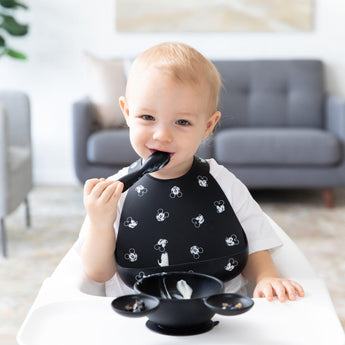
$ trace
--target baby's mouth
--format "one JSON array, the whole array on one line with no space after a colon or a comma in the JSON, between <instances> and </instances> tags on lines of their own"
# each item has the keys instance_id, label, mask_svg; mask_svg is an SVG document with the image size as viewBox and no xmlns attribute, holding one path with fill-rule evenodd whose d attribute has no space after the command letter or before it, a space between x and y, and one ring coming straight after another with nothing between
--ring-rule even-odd
<instances>
[{"instance_id":1,"label":"baby's mouth","mask_svg":"<svg viewBox=\"0 0 345 345\"><path fill-rule=\"evenodd\" d=\"M173 156L175 154L172 152L167 151L163 150L149 149L149 150L151 153L152 154L157 151L164 152L165 152L169 153L170 156L170 160Z\"/></svg>"}]
</instances>

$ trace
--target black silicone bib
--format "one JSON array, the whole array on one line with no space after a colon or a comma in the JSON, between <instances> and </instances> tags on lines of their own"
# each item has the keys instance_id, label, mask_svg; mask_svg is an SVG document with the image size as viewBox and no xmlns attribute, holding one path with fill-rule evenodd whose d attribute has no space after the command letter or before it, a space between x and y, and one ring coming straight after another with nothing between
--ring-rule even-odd
<instances>
[{"instance_id":1,"label":"black silicone bib","mask_svg":"<svg viewBox=\"0 0 345 345\"><path fill-rule=\"evenodd\" d=\"M161 272L176 271L191 271L212 275L224 281L228 281L238 275L244 268L248 254L248 248L246 236L230 204L218 183L209 172L209 164L205 160L195 157L193 165L189 172L180 178L168 180L159 180L147 175L134 184L128 191L121 215L115 254L117 267L121 278L128 286L133 287L134 283L145 275ZM137 167L141 161L136 161Z\"/></svg>"}]
</instances>

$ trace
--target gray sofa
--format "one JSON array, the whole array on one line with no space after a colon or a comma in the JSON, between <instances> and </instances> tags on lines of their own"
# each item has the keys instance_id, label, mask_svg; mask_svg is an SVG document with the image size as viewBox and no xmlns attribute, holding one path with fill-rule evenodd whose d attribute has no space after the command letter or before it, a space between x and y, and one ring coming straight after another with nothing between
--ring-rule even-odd
<instances>
[{"instance_id":1,"label":"gray sofa","mask_svg":"<svg viewBox=\"0 0 345 345\"><path fill-rule=\"evenodd\" d=\"M199 147L198 154L205 158L213 157L236 175L250 188L322 188L327 204L332 207L332 188L345 186L345 104L343 99L334 95L327 95L324 88L324 67L322 62L317 60L250 60L234 61L213 61L222 76L224 85L220 97L219 109L222 113L221 123L215 134ZM90 100L86 98L73 104L73 116L74 158L76 175L81 182L92 177L106 177L135 160L137 156L130 146L127 128L106 128L100 129L96 122Z\"/></svg>"}]
</instances>

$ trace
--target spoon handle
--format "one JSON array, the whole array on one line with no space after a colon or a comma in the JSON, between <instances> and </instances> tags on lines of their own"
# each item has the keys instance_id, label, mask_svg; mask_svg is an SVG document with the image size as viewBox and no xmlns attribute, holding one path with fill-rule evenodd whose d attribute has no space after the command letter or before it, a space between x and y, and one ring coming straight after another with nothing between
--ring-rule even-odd
<instances>
[{"instance_id":1,"label":"spoon handle","mask_svg":"<svg viewBox=\"0 0 345 345\"><path fill-rule=\"evenodd\" d=\"M123 191L121 192L124 192L129 188L137 181L142 177L142 175L141 171L137 171L128 174L118 179L120 180L117 181L121 181L124 185Z\"/></svg>"},{"instance_id":2,"label":"spoon handle","mask_svg":"<svg viewBox=\"0 0 345 345\"><path fill-rule=\"evenodd\" d=\"M124 185L123 192L125 192L129 188L145 174L154 172L161 169L169 162L170 158L169 154L166 152L156 151L147 159L142 167L138 170L128 174L124 176L119 179Z\"/></svg>"}]
</instances>

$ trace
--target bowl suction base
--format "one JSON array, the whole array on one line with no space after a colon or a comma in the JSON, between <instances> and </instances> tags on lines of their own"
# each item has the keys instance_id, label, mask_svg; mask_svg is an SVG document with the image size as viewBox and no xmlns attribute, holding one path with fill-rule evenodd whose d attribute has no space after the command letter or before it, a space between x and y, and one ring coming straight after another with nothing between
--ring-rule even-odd
<instances>
[{"instance_id":1,"label":"bowl suction base","mask_svg":"<svg viewBox=\"0 0 345 345\"><path fill-rule=\"evenodd\" d=\"M156 323L149 320L146 323L146 325L149 329L158 333L166 335L179 336L183 336L194 335L204 333L210 330L220 322L218 321L214 321L210 320L206 322L192 327L184 328L180 328L166 327Z\"/></svg>"}]
</instances>

